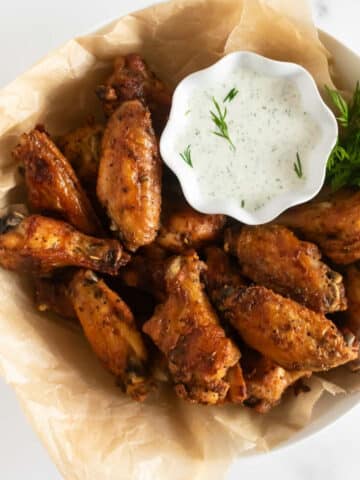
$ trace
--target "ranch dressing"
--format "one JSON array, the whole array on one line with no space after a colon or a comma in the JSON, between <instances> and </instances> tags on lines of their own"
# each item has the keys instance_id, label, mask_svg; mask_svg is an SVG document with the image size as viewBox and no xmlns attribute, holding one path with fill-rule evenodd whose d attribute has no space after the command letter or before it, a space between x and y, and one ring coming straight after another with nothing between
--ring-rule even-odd
<instances>
[{"instance_id":1,"label":"ranch dressing","mask_svg":"<svg viewBox=\"0 0 360 480\"><path fill-rule=\"evenodd\" d=\"M285 78L276 78L260 74L252 70L243 68L228 75L226 80L217 84L203 84L201 88L193 90L185 109L186 122L184 128L177 138L176 147L179 154L179 161L184 161L193 169L200 192L206 200L233 198L244 208L250 212L261 208L276 195L301 188L306 176L307 157L316 144L320 133L320 128L304 109L302 105L300 92L295 83ZM225 113L226 108L225 122L228 136L224 139L224 130L217 126L210 112L214 112L217 119ZM215 100L220 110L216 109Z\"/></svg>"}]
</instances>

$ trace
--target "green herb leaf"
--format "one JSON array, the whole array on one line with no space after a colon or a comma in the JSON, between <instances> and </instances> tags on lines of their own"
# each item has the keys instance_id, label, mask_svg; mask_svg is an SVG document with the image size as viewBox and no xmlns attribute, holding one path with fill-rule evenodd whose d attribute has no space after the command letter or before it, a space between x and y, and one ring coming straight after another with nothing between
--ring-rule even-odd
<instances>
[{"instance_id":1,"label":"green herb leaf","mask_svg":"<svg viewBox=\"0 0 360 480\"><path fill-rule=\"evenodd\" d=\"M360 86L358 81L351 100L347 103L339 92L330 89L326 87L331 100L335 107L339 112L338 121L341 128L339 134L338 140L328 160L327 167L327 182L331 184L332 188L336 190L345 186L360 186Z\"/></svg>"},{"instance_id":2,"label":"green herb leaf","mask_svg":"<svg viewBox=\"0 0 360 480\"><path fill-rule=\"evenodd\" d=\"M235 87L231 89L226 96L223 101L224 104L226 101L231 102L236 96L239 92Z\"/></svg>"},{"instance_id":3,"label":"green herb leaf","mask_svg":"<svg viewBox=\"0 0 360 480\"><path fill-rule=\"evenodd\" d=\"M241 207L244 208L245 206L245 200L241 200Z\"/></svg>"},{"instance_id":4,"label":"green herb leaf","mask_svg":"<svg viewBox=\"0 0 360 480\"><path fill-rule=\"evenodd\" d=\"M232 141L229 135L228 126L226 120L227 113L227 109L225 106L223 112L218 103L213 96L212 100L215 107L216 113L210 110L211 119L219 131L213 131L212 133L227 140L232 150L235 150L235 146Z\"/></svg>"},{"instance_id":5,"label":"green herb leaf","mask_svg":"<svg viewBox=\"0 0 360 480\"><path fill-rule=\"evenodd\" d=\"M296 174L300 179L301 177L302 179L303 175L302 165L299 153L297 151L296 158L296 162L294 162L293 167L294 165L294 170Z\"/></svg>"},{"instance_id":6,"label":"green herb leaf","mask_svg":"<svg viewBox=\"0 0 360 480\"><path fill-rule=\"evenodd\" d=\"M349 120L349 109L347 104L345 100L339 92L335 90L330 89L327 85L325 87L330 98L335 107L337 108L340 114L337 118L341 126L346 127L348 126Z\"/></svg>"},{"instance_id":7,"label":"green herb leaf","mask_svg":"<svg viewBox=\"0 0 360 480\"><path fill-rule=\"evenodd\" d=\"M191 167L193 168L192 160L191 155L191 145L188 145L184 151L185 152L180 153L181 158Z\"/></svg>"}]
</instances>

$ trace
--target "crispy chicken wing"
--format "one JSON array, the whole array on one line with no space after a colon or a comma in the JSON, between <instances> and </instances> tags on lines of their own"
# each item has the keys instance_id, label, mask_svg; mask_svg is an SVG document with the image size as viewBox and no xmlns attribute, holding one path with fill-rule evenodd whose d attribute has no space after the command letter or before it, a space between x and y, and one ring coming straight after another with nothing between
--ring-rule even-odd
<instances>
[{"instance_id":1,"label":"crispy chicken wing","mask_svg":"<svg viewBox=\"0 0 360 480\"><path fill-rule=\"evenodd\" d=\"M110 118L104 133L97 188L97 194L112 221L114 226L119 232L127 248L133 251L140 247L151 243L157 235L160 223L161 197L161 163L156 139L152 129L149 110L137 100L124 102Z\"/></svg>"},{"instance_id":2,"label":"crispy chicken wing","mask_svg":"<svg viewBox=\"0 0 360 480\"><path fill-rule=\"evenodd\" d=\"M143 329L166 356L170 372L176 385L175 389L179 396L192 402L207 404L216 404L224 402L227 398L240 403L245 397L245 387L239 365L240 352L231 340L227 338L224 331L219 324L218 319L205 294L200 279L200 273L203 268L203 264L194 252L186 255L174 257L168 264L165 275L167 298L163 304L158 305L152 318L144 325ZM234 384L232 389L230 383Z\"/></svg>"},{"instance_id":3,"label":"crispy chicken wing","mask_svg":"<svg viewBox=\"0 0 360 480\"><path fill-rule=\"evenodd\" d=\"M266 413L280 402L282 396L287 389L301 378L307 378L311 376L312 371L286 370L271 360L254 352L251 359L246 358L247 365L244 368L244 374L247 387L248 397L244 403L253 408L260 413Z\"/></svg>"},{"instance_id":4,"label":"crispy chicken wing","mask_svg":"<svg viewBox=\"0 0 360 480\"><path fill-rule=\"evenodd\" d=\"M346 291L348 299L348 309L345 314L346 320L346 326L355 334L358 339L360 339L360 268L358 264L354 264L347 267L345 275L345 279Z\"/></svg>"},{"instance_id":5,"label":"crispy chicken wing","mask_svg":"<svg viewBox=\"0 0 360 480\"><path fill-rule=\"evenodd\" d=\"M101 150L101 144L104 128L104 126L99 124L91 124L76 129L59 138L57 142L64 155L72 165L78 177L84 186L91 190L95 190L100 160Z\"/></svg>"},{"instance_id":6,"label":"crispy chicken wing","mask_svg":"<svg viewBox=\"0 0 360 480\"><path fill-rule=\"evenodd\" d=\"M331 196L325 200L321 201L316 200L291 209L276 220L300 232L307 238L318 244L323 253L327 256L334 262L340 264L350 264L360 259L360 191L345 190L341 190Z\"/></svg>"},{"instance_id":7,"label":"crispy chicken wing","mask_svg":"<svg viewBox=\"0 0 360 480\"><path fill-rule=\"evenodd\" d=\"M301 241L289 230L285 227L280 225L264 225L266 226L236 228L228 229L225 235L225 250L236 256L240 262L243 274L258 284L268 287L276 292L293 299L313 310L321 312L332 312L343 310L347 307L343 282L340 274L332 270L320 260L321 256L320 252L316 245Z\"/></svg>"},{"instance_id":8,"label":"crispy chicken wing","mask_svg":"<svg viewBox=\"0 0 360 480\"><path fill-rule=\"evenodd\" d=\"M252 350L246 348L241 360L241 364L244 370L244 376L247 387L247 398L245 403L261 413L265 413L279 402L284 391L292 384L299 379L306 376L310 376L311 372L307 371L294 371L286 370L271 360ZM206 263L208 267L205 274L208 289L210 293L210 297L214 304L220 307L225 298L235 290L245 286L244 281L241 276L238 269L233 266L228 256L224 251L217 247L208 247L206 250Z\"/></svg>"},{"instance_id":9,"label":"crispy chicken wing","mask_svg":"<svg viewBox=\"0 0 360 480\"><path fill-rule=\"evenodd\" d=\"M214 257L210 262L208 256L208 269L206 273L206 280L212 300L225 319L231 323L248 345L283 367L290 369L320 371L330 369L353 360L357 357L358 345L354 344L348 347L341 333L334 324L323 315L312 311L292 300L283 297L264 287L255 286L251 287L241 285L243 280L236 277L234 272L226 274L227 267L225 261L216 263Z\"/></svg>"},{"instance_id":10,"label":"crispy chicken wing","mask_svg":"<svg viewBox=\"0 0 360 480\"><path fill-rule=\"evenodd\" d=\"M181 253L190 248L198 248L215 241L219 238L225 225L226 219L225 215L207 215L196 211L188 205L184 198L173 195L163 202L163 211L161 217L161 227L156 241L158 245L170 251L177 253Z\"/></svg>"},{"instance_id":11,"label":"crispy chicken wing","mask_svg":"<svg viewBox=\"0 0 360 480\"><path fill-rule=\"evenodd\" d=\"M148 354L141 333L136 326L133 314L121 298L91 271L80 270L74 277L70 285L72 298L74 307L85 334L92 348L105 367L118 378L125 392L136 400L143 401L149 391L150 385L147 375L147 368Z\"/></svg>"},{"instance_id":12,"label":"crispy chicken wing","mask_svg":"<svg viewBox=\"0 0 360 480\"><path fill-rule=\"evenodd\" d=\"M25 166L25 175L28 198L31 207L38 212L45 213L51 212L61 216L65 220L84 233L93 235L101 232L101 225L84 190L81 186L72 167L47 134L38 127L29 133L21 135L20 142L13 152L14 157Z\"/></svg>"},{"instance_id":13,"label":"crispy chicken wing","mask_svg":"<svg viewBox=\"0 0 360 480\"><path fill-rule=\"evenodd\" d=\"M130 256L124 252L121 245L117 240L109 239L101 239L88 236L79 232L67 223L38 215L33 215L23 219L16 227L0 235L0 264L4 269L33 272L39 274L46 274L57 268L69 266L77 266L87 268L114 275L118 272L119 268L127 263Z\"/></svg>"},{"instance_id":14,"label":"crispy chicken wing","mask_svg":"<svg viewBox=\"0 0 360 480\"><path fill-rule=\"evenodd\" d=\"M66 275L61 275L57 277L46 278L34 277L35 289L35 302L38 310L42 312L49 311L53 312L65 318L72 319L76 318L76 315L70 294L69 285L73 275L73 273Z\"/></svg>"},{"instance_id":15,"label":"crispy chicken wing","mask_svg":"<svg viewBox=\"0 0 360 480\"><path fill-rule=\"evenodd\" d=\"M150 109L155 129L157 133L161 133L169 114L171 103L171 94L169 89L150 71L142 58L136 54L131 54L124 56L120 56L115 59L113 72L104 85L97 87L97 93L104 106L105 113L109 116L115 111L122 102L129 100L138 99L143 101Z\"/></svg>"},{"instance_id":16,"label":"crispy chicken wing","mask_svg":"<svg viewBox=\"0 0 360 480\"><path fill-rule=\"evenodd\" d=\"M285 368L318 371L327 370L351 361L357 357L357 346L349 347L335 325L323 315L312 311L297 303L281 296L264 287L248 287L229 295L224 301L222 308L225 316L239 332L246 343Z\"/></svg>"}]
</instances>

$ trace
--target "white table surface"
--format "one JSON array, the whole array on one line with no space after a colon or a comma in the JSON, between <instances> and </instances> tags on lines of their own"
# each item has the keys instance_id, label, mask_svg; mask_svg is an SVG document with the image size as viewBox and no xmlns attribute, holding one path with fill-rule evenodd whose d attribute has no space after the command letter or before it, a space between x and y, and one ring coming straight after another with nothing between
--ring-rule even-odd
<instances>
[{"instance_id":1,"label":"white table surface","mask_svg":"<svg viewBox=\"0 0 360 480\"><path fill-rule=\"evenodd\" d=\"M9 82L42 56L75 35L88 30L113 18L154 3L152 0L104 0L100 2L92 2L88 0L64 0L57 2L46 0L5 0L1 2L0 17L0 87ZM353 410L335 424L313 437L297 445L271 454L243 460L231 471L230 478L234 480L240 478L262 479L266 477L281 480L301 480L306 479L347 480L359 478L360 465L359 444L360 422L360 406ZM0 378L0 480L61 480L60 476L44 449L28 424L19 407L15 396L11 389ZM316 22L322 28L335 36L360 53L360 36L359 32L360 0L312 0Z\"/></svg>"}]
</instances>

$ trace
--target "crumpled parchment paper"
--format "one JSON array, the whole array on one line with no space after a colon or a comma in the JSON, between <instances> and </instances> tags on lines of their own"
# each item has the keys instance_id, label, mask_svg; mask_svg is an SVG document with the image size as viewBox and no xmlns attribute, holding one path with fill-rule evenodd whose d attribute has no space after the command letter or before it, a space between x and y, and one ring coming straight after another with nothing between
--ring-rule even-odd
<instances>
[{"instance_id":1,"label":"crumpled parchment paper","mask_svg":"<svg viewBox=\"0 0 360 480\"><path fill-rule=\"evenodd\" d=\"M219 480L225 477L226 469L234 458L253 448L268 449L289 438L310 421L313 407L325 391L335 394L360 388L360 376L353 375L342 369L332 374L332 384L314 376L308 383L311 388L310 393L288 394L284 402L265 417L246 409L234 406L218 407L192 406L178 400L166 388L144 404L138 404L123 395L114 384L114 380L100 365L88 346L79 329L48 314L39 314L33 305L30 281L19 275L0 270L0 372L15 390L25 412L66 480ZM48 56L0 92L0 208L24 200L24 192L10 153L20 134L38 123L44 123L51 134L59 134L81 124L91 114L100 114L100 107L93 90L110 70L114 55L136 51L142 54L158 75L172 86L190 72L208 66L226 53L240 49L251 50L275 59L292 61L301 64L311 72L320 88L325 84L331 84L328 53L318 39L317 32L311 21L309 7L304 0L181 0L155 6L117 20L100 31L72 40Z\"/></svg>"}]
</instances>

